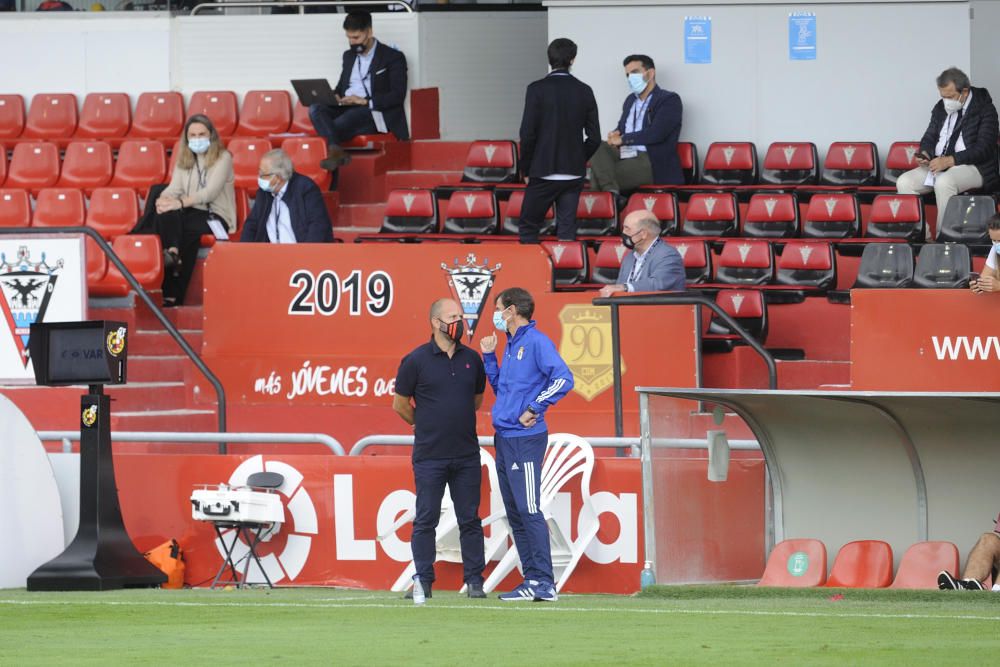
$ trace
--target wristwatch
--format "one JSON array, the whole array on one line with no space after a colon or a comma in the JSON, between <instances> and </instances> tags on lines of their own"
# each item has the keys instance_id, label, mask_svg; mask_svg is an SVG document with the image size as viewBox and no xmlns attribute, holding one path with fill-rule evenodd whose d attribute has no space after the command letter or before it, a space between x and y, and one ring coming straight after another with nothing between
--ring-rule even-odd
<instances>
[{"instance_id":1,"label":"wristwatch","mask_svg":"<svg viewBox=\"0 0 1000 667\"><path fill-rule=\"evenodd\" d=\"M530 405L528 405L526 409L529 412L533 415L537 416L539 414L537 410L536 410Z\"/></svg>"}]
</instances>

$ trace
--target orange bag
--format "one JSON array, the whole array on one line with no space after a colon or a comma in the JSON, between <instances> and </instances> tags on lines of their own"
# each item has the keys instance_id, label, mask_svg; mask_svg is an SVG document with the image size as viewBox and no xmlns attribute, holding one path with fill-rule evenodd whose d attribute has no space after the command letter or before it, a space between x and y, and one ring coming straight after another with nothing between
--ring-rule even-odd
<instances>
[{"instance_id":1,"label":"orange bag","mask_svg":"<svg viewBox=\"0 0 1000 667\"><path fill-rule=\"evenodd\" d=\"M184 584L185 566L182 552L176 540L172 539L143 554L146 559L167 575L168 581L161 586L165 589L182 589Z\"/></svg>"}]
</instances>

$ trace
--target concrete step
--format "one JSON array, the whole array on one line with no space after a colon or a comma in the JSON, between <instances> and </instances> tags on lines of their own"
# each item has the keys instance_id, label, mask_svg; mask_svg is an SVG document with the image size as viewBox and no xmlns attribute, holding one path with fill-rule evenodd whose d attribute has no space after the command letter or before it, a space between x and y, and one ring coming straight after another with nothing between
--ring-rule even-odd
<instances>
[{"instance_id":1,"label":"concrete step","mask_svg":"<svg viewBox=\"0 0 1000 667\"><path fill-rule=\"evenodd\" d=\"M343 205L340 209L340 215L335 225L335 234L346 231L369 233L378 232L383 222L385 204L357 204L355 205Z\"/></svg>"},{"instance_id":2,"label":"concrete step","mask_svg":"<svg viewBox=\"0 0 1000 667\"><path fill-rule=\"evenodd\" d=\"M184 381L175 382L130 382L124 386L110 387L106 390L112 399L112 412L141 412L184 408L187 403L187 391Z\"/></svg>"},{"instance_id":3,"label":"concrete step","mask_svg":"<svg viewBox=\"0 0 1000 667\"><path fill-rule=\"evenodd\" d=\"M460 183L461 177L461 172L443 171L409 171L407 172L390 172L386 174L386 192L396 189L417 188L432 189L441 185L456 185Z\"/></svg>"},{"instance_id":4,"label":"concrete step","mask_svg":"<svg viewBox=\"0 0 1000 667\"><path fill-rule=\"evenodd\" d=\"M411 166L413 170L422 171L452 170L460 172L464 167L470 142L428 141L416 141L411 143Z\"/></svg>"},{"instance_id":5,"label":"concrete step","mask_svg":"<svg viewBox=\"0 0 1000 667\"><path fill-rule=\"evenodd\" d=\"M167 409L144 411L130 411L124 410L112 412L112 431L216 431L218 426L216 410L203 408L195 409Z\"/></svg>"},{"instance_id":6,"label":"concrete step","mask_svg":"<svg viewBox=\"0 0 1000 667\"><path fill-rule=\"evenodd\" d=\"M168 333L161 331L142 331L132 337L130 344L130 355L162 356L184 354L177 343ZM203 335L201 330L182 329L180 333L195 350L200 353Z\"/></svg>"},{"instance_id":7,"label":"concrete step","mask_svg":"<svg viewBox=\"0 0 1000 667\"><path fill-rule=\"evenodd\" d=\"M127 322L133 334L137 331L163 331L163 325L140 299L134 299L134 307L132 298L117 305L91 305L89 311L91 319L101 319ZM203 309L201 305L188 305L179 307L163 309L164 313L169 321L177 328L189 330L201 330L203 326Z\"/></svg>"},{"instance_id":8,"label":"concrete step","mask_svg":"<svg viewBox=\"0 0 1000 667\"><path fill-rule=\"evenodd\" d=\"M135 382L183 382L185 365L191 363L186 355L155 355L151 356L137 355L130 355L128 359L128 379L130 383Z\"/></svg>"},{"instance_id":9,"label":"concrete step","mask_svg":"<svg viewBox=\"0 0 1000 667\"><path fill-rule=\"evenodd\" d=\"M844 361L829 361L807 360L793 361L777 360L778 384L778 389L815 389L823 385L832 384L850 383L850 362Z\"/></svg>"}]
</instances>

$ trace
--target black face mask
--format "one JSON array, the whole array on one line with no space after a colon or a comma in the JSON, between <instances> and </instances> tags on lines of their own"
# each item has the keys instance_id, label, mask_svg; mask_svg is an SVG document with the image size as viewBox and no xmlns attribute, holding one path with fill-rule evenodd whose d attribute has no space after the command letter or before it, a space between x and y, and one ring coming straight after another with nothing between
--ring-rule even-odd
<instances>
[{"instance_id":1,"label":"black face mask","mask_svg":"<svg viewBox=\"0 0 1000 667\"><path fill-rule=\"evenodd\" d=\"M452 340L459 343L464 333L464 320L460 318L454 322L450 323L443 323L439 326L439 330L449 337Z\"/></svg>"},{"instance_id":2,"label":"black face mask","mask_svg":"<svg viewBox=\"0 0 1000 667\"><path fill-rule=\"evenodd\" d=\"M351 50L357 54L363 54L365 50L365 43L363 42L359 44L350 45Z\"/></svg>"},{"instance_id":3,"label":"black face mask","mask_svg":"<svg viewBox=\"0 0 1000 667\"><path fill-rule=\"evenodd\" d=\"M634 249L635 245L634 241L633 241L631 236L623 232L621 236L622 240L624 246L629 249Z\"/></svg>"}]
</instances>

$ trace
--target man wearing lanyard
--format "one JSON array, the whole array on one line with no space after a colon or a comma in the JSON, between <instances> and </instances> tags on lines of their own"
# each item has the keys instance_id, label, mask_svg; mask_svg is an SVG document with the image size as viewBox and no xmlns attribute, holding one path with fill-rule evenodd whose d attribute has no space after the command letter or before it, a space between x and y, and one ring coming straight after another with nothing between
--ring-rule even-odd
<instances>
[{"instance_id":1,"label":"man wearing lanyard","mask_svg":"<svg viewBox=\"0 0 1000 667\"><path fill-rule=\"evenodd\" d=\"M591 160L591 184L593 189L621 194L631 192L643 184L682 185L684 181L677 148L682 118L682 102L677 93L660 88L656 83L654 62L649 56L638 54L626 57L624 61L625 74L632 93L626 98L618 125L607 137Z\"/></svg>"},{"instance_id":2,"label":"man wearing lanyard","mask_svg":"<svg viewBox=\"0 0 1000 667\"><path fill-rule=\"evenodd\" d=\"M320 190L310 178L294 171L290 156L281 149L275 149L265 154L260 161L258 180L259 189L255 196L253 207L245 222L240 238L240 242L284 243L333 242L332 225Z\"/></svg>"},{"instance_id":3,"label":"man wearing lanyard","mask_svg":"<svg viewBox=\"0 0 1000 667\"><path fill-rule=\"evenodd\" d=\"M920 150L914 157L917 167L900 175L897 181L897 189L900 194L923 194L934 190L937 204L937 230L941 226L948 200L958 193L979 188L991 193L1000 187L997 147L998 131L998 115L989 92L984 88L972 87L968 75L956 68L949 68L938 76L936 82L941 99L932 108L930 122L920 143ZM927 226L928 238L932 238Z\"/></svg>"},{"instance_id":4,"label":"man wearing lanyard","mask_svg":"<svg viewBox=\"0 0 1000 667\"><path fill-rule=\"evenodd\" d=\"M619 272L618 283L603 287L600 291L600 295L606 297L616 293L625 292L680 291L685 290L685 272L682 258L676 249L660 240L660 223L654 214L648 211L640 210L628 214L624 220L622 238L623 244L632 251L624 258Z\"/></svg>"},{"instance_id":5,"label":"man wearing lanyard","mask_svg":"<svg viewBox=\"0 0 1000 667\"><path fill-rule=\"evenodd\" d=\"M347 15L343 24L350 48L344 52L341 76L335 90L336 105L313 104L309 109L310 117L318 134L328 140L328 158L321 162L322 167L331 171L346 163L347 157L340 145L358 135L390 132L399 140L409 140L408 126L403 104L407 93L407 63L403 53L376 40L373 35L371 14L367 12L355 12Z\"/></svg>"}]
</instances>

